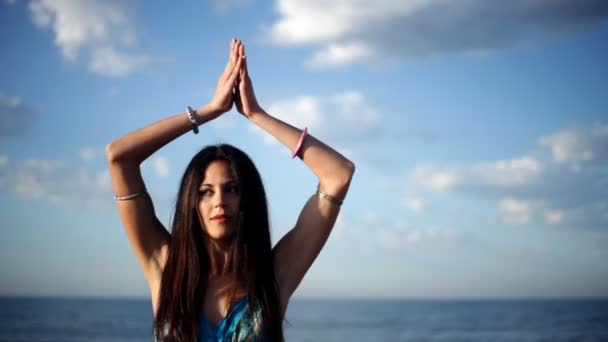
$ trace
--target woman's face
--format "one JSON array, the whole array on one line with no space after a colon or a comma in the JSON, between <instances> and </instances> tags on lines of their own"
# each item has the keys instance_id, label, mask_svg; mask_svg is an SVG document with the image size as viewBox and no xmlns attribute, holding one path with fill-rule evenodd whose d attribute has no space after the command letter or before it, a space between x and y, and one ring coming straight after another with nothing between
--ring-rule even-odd
<instances>
[{"instance_id":1,"label":"woman's face","mask_svg":"<svg viewBox=\"0 0 608 342\"><path fill-rule=\"evenodd\" d=\"M231 238L238 227L240 223L240 191L238 187L238 180L235 174L226 161L213 161L208 165L204 175L203 180L199 188L199 194L198 209L203 228L212 239L222 239Z\"/></svg>"}]
</instances>

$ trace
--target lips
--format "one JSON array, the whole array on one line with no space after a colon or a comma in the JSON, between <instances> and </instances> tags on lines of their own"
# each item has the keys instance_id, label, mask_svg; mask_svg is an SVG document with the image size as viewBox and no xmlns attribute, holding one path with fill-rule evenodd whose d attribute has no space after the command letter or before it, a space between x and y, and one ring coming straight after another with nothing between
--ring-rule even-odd
<instances>
[{"instance_id":1,"label":"lips","mask_svg":"<svg viewBox=\"0 0 608 342\"><path fill-rule=\"evenodd\" d=\"M218 221L225 221L229 219L230 217L231 216L223 215L218 215L213 217L212 216L211 220Z\"/></svg>"}]
</instances>

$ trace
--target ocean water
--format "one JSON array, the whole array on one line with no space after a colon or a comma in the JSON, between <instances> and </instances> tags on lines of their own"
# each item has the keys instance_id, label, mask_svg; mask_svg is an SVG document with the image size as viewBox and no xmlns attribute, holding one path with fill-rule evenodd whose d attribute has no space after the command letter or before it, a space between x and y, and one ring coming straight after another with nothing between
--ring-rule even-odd
<instances>
[{"instance_id":1,"label":"ocean water","mask_svg":"<svg viewBox=\"0 0 608 342\"><path fill-rule=\"evenodd\" d=\"M291 300L286 317L285 332L287 341L301 342L310 341L377 341L381 342L398 341L559 341L608 341L608 300L495 300L466 301L452 300L296 300ZM0 298L0 341L151 341L152 308L149 300L131 299Z\"/></svg>"}]
</instances>

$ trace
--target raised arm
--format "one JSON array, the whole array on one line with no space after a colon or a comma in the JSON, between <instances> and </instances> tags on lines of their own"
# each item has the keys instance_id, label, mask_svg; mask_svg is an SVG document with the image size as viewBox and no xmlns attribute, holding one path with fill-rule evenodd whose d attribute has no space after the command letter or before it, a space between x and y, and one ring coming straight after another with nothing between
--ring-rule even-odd
<instances>
[{"instance_id":1,"label":"raised arm","mask_svg":"<svg viewBox=\"0 0 608 342\"><path fill-rule=\"evenodd\" d=\"M308 199L299 216L294 227L278 242L274 249L275 265L275 271L281 292L282 303L285 308L289 299L320 252L328 238L339 212L340 205L324 197L313 195ZM353 163L340 154L311 135L307 135L298 155L317 177L319 184L319 190L338 200L344 199L348 190L355 168ZM247 68L247 64L244 60L242 64L238 89L238 96L235 101L238 109L255 124L272 135L285 145L290 151L294 151L300 139L302 131L266 113L257 102ZM242 43L238 42L240 59L245 60L245 52Z\"/></svg>"},{"instance_id":2,"label":"raised arm","mask_svg":"<svg viewBox=\"0 0 608 342\"><path fill-rule=\"evenodd\" d=\"M144 194L127 200L116 200L120 217L128 238L153 292L155 286L159 285L170 236L167 230L156 217L152 201L146 190L140 169L140 164L153 153L176 138L189 131L193 125L189 119L187 113L184 112L159 121L125 135L109 143L106 147L106 151L114 194L119 197L123 197L136 194ZM214 98L208 104L194 111L194 117L198 124L203 124L231 109L233 102L233 91L240 67L239 62L236 56L237 50L236 41L232 40L230 57L226 68L220 77Z\"/></svg>"}]
</instances>

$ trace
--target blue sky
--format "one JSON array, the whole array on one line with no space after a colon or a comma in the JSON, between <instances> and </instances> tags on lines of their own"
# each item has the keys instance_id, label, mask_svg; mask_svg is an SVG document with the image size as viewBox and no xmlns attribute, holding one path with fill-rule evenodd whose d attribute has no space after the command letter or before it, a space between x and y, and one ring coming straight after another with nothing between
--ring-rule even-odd
<instances>
[{"instance_id":1,"label":"blue sky","mask_svg":"<svg viewBox=\"0 0 608 342\"><path fill-rule=\"evenodd\" d=\"M91 296L149 296L148 287L124 232L113 201L104 152L106 143L137 128L209 101L226 60L230 38L239 37L247 45L248 63L258 98L268 112L315 135L353 160L358 169L331 238L296 292L295 298L489 298L606 297L608 293L608 92L608 5L595 1L513 1L509 2L420 0L407 2L375 1L373 7L346 0L335 4L295 0L261 2L252 0L155 2L129 1L5 1L0 2L0 192L0 295ZM194 134L185 134L150 157L141 167L160 219L168 228L179 178L191 156L205 144L232 143L250 154L262 174L269 198L274 243L292 227L304 202L316 189L316 179L301 161L289 159L289 151L232 110Z\"/></svg>"}]
</instances>

